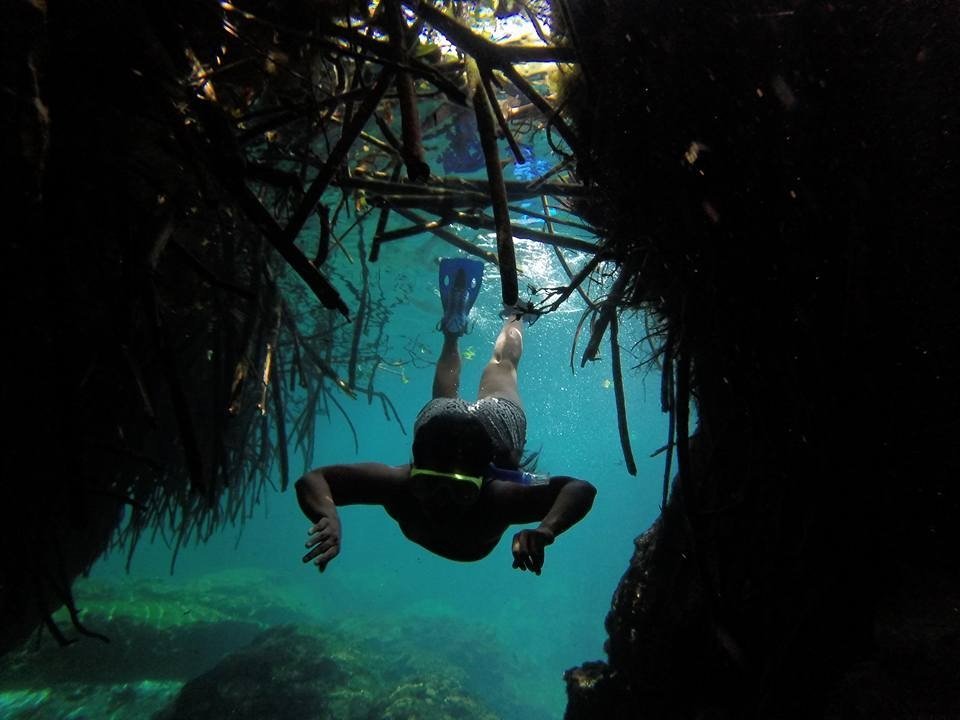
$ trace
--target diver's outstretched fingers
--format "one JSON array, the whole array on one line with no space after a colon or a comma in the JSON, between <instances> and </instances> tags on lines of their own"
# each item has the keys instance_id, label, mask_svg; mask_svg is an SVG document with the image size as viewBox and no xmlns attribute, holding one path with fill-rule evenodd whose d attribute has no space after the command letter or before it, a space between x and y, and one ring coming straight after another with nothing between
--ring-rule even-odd
<instances>
[{"instance_id":1,"label":"diver's outstretched fingers","mask_svg":"<svg viewBox=\"0 0 960 720\"><path fill-rule=\"evenodd\" d=\"M329 562L339 554L339 546L335 546L326 551L323 555L318 558L316 562L316 566L321 573L324 572Z\"/></svg>"},{"instance_id":2,"label":"diver's outstretched fingers","mask_svg":"<svg viewBox=\"0 0 960 720\"><path fill-rule=\"evenodd\" d=\"M311 535L322 531L330 526L330 522L328 518L323 517L308 529L308 534Z\"/></svg>"},{"instance_id":3,"label":"diver's outstretched fingers","mask_svg":"<svg viewBox=\"0 0 960 720\"><path fill-rule=\"evenodd\" d=\"M529 555L531 563L530 568L535 574L540 575L544 561L544 553L542 548L538 547Z\"/></svg>"},{"instance_id":4,"label":"diver's outstretched fingers","mask_svg":"<svg viewBox=\"0 0 960 720\"><path fill-rule=\"evenodd\" d=\"M540 575L544 561L544 547L552 542L552 535L539 530L523 530L515 535L512 545L512 550L514 557L514 568L533 571L536 575Z\"/></svg>"},{"instance_id":5,"label":"diver's outstretched fingers","mask_svg":"<svg viewBox=\"0 0 960 720\"><path fill-rule=\"evenodd\" d=\"M338 519L334 517L322 517L308 529L308 538L304 546L310 549L302 558L303 563L314 562L320 571L324 571L328 563L339 554L340 544L340 525Z\"/></svg>"},{"instance_id":6,"label":"diver's outstretched fingers","mask_svg":"<svg viewBox=\"0 0 960 720\"><path fill-rule=\"evenodd\" d=\"M334 537L331 529L325 527L318 531L315 526L313 529L312 527L304 547L311 547L328 540Z\"/></svg>"},{"instance_id":7,"label":"diver's outstretched fingers","mask_svg":"<svg viewBox=\"0 0 960 720\"><path fill-rule=\"evenodd\" d=\"M318 542L303 558L304 563L309 562L333 548L337 545L336 541L332 538L325 538L322 542Z\"/></svg>"},{"instance_id":8,"label":"diver's outstretched fingers","mask_svg":"<svg viewBox=\"0 0 960 720\"><path fill-rule=\"evenodd\" d=\"M525 571L534 569L533 559L531 556L528 538L525 531L521 531L515 535L512 546L512 550L514 557L513 567Z\"/></svg>"},{"instance_id":9,"label":"diver's outstretched fingers","mask_svg":"<svg viewBox=\"0 0 960 720\"><path fill-rule=\"evenodd\" d=\"M313 561L320 571L323 572L329 562L339 554L339 546L335 544L328 547L315 548L302 559L304 563Z\"/></svg>"}]
</instances>

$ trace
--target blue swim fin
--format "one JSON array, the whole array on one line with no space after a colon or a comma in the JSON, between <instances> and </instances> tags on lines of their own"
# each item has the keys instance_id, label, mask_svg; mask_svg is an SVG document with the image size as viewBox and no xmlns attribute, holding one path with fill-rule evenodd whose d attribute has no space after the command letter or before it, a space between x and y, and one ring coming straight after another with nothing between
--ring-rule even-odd
<instances>
[{"instance_id":1,"label":"blue swim fin","mask_svg":"<svg viewBox=\"0 0 960 720\"><path fill-rule=\"evenodd\" d=\"M484 265L482 261L464 258L445 258L440 260L439 275L439 290L444 312L440 325L442 332L462 337L467 331L469 314L478 296L482 282L483 269Z\"/></svg>"}]
</instances>

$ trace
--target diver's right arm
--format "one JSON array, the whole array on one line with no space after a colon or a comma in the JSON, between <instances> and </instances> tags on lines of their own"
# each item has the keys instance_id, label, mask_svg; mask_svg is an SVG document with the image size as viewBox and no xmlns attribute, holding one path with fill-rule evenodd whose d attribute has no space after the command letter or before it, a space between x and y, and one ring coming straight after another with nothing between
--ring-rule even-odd
<instances>
[{"instance_id":1,"label":"diver's right arm","mask_svg":"<svg viewBox=\"0 0 960 720\"><path fill-rule=\"evenodd\" d=\"M351 504L386 504L400 491L409 475L409 465L395 467L374 463L361 463L348 465L333 465L311 470L297 481L295 487L300 508L313 523L309 530L306 545L309 551L303 558L303 563L314 562L322 573L327 564L340 553L341 528L336 506Z\"/></svg>"}]
</instances>

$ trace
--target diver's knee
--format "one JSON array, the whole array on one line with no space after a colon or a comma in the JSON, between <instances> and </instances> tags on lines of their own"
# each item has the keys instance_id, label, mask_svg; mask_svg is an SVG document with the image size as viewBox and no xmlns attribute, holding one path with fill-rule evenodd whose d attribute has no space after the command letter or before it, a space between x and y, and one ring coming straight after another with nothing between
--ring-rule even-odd
<instances>
[{"instance_id":1,"label":"diver's knee","mask_svg":"<svg viewBox=\"0 0 960 720\"><path fill-rule=\"evenodd\" d=\"M522 354L523 344L522 332L516 327L506 327L502 333L496 348L495 358L501 362L505 360L510 361L516 365Z\"/></svg>"}]
</instances>

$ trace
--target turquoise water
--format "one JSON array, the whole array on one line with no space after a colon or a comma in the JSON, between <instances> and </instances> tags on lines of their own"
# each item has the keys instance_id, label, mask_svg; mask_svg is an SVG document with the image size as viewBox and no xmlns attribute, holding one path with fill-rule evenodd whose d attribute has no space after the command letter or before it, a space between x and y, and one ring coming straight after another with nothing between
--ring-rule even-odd
<instances>
[{"instance_id":1,"label":"turquoise water","mask_svg":"<svg viewBox=\"0 0 960 720\"><path fill-rule=\"evenodd\" d=\"M649 526L659 510L663 463L648 456L666 442L666 422L659 409L659 373L633 369L648 357L642 316L623 316L621 330L631 436L638 467L636 478L627 474L619 443L607 340L598 361L578 366L589 328L582 333L571 372L571 343L584 305L575 295L561 311L544 316L526 331L519 385L528 416L528 450L541 450L537 472L580 476L599 488L592 512L549 547L541 577L511 569L510 531L489 557L466 565L443 559L406 540L380 507L342 507L343 550L323 575L301 562L308 523L299 510L292 490L269 489L243 527L223 527L207 544L180 548L174 575L169 574L171 550L165 543L141 541L127 574L122 551L104 557L74 591L90 627L113 638L109 647L89 638L63 652L32 680L29 662L16 673L0 670L0 716L12 718L146 718L173 699L187 680L213 667L224 656L245 646L265 628L286 622L338 640L325 652L338 659L348 676L383 676L356 691L356 699L372 692L388 693L394 717L453 717L418 713L440 695L459 698L461 717L561 718L566 703L562 672L582 662L603 658L604 620L615 588L631 557L633 539ZM430 394L434 360L440 348L437 258L459 253L430 235L384 245L379 263L370 265L375 296L392 309L375 386L393 401L406 429L386 418L379 402L337 395L358 432L358 451L347 423L336 413L320 419L313 466L367 460L398 464L409 461L413 419ZM475 327L462 340L462 395L472 399L501 323L499 277L490 265L473 316ZM521 240L516 242L522 288L561 286L567 281L550 248ZM337 275L359 285L355 234L343 240L354 252L353 263L334 250ZM493 234L454 226L452 230L490 250L494 245ZM358 384L364 387L372 367L360 367ZM586 258L567 253L575 272ZM543 229L543 222L517 216L513 219ZM302 457L292 464L294 476L305 468ZM473 698L491 714L473 712ZM541 212L539 200L529 208Z\"/></svg>"},{"instance_id":2,"label":"turquoise water","mask_svg":"<svg viewBox=\"0 0 960 720\"><path fill-rule=\"evenodd\" d=\"M407 653L424 653L439 641L476 654L447 658L451 664L462 663L467 690L488 693L485 700L498 717L561 718L565 702L562 671L583 661L603 658L604 620L613 591L631 555L633 538L650 524L658 509L663 459L645 457L665 442L664 422L658 408L658 375L631 372L628 382L628 405L639 476L627 475L619 446L608 356L571 374L568 357L576 313L557 313L542 318L526 332L520 384L529 419L528 445L541 450L539 471L583 477L598 486L593 512L549 547L542 576L512 570L508 535L484 561L464 564L444 560L407 541L380 507L342 507L343 550L323 575L300 562L307 525L291 491L266 493L254 516L241 528L226 528L205 545L181 549L173 577L168 574L171 550L160 542L138 548L127 577L122 555L107 556L93 570L90 580L120 585L141 579L164 589L200 581L232 591L239 606L249 594L251 611L271 601L293 610L290 619L354 633L359 637L390 636ZM373 460L399 464L408 460L410 437L385 418L380 405L342 398L359 435L359 453L355 453L351 431L336 415L319 423L316 464ZM499 291L495 278L488 278L478 302L475 328L460 345L468 357L463 364L462 393L474 394L500 322L495 313ZM402 375L381 372L378 384L394 401L409 434L414 416L429 394L433 367L405 367ZM398 345L420 342L427 357L440 350L435 314L411 305L391 326ZM21 709L9 717L59 717L42 713L44 705L59 706L48 697L41 703L36 694L16 697ZM148 687L130 695L167 699L179 686L163 678L145 678ZM430 308L435 267L426 267L420 286ZM624 335L641 335L639 320L625 321ZM77 584L77 604L85 606L85 584ZM393 286L384 265L384 287ZM94 628L111 636L109 626ZM473 659L487 666L471 667ZM505 678L494 687L491 678Z\"/></svg>"}]
</instances>

